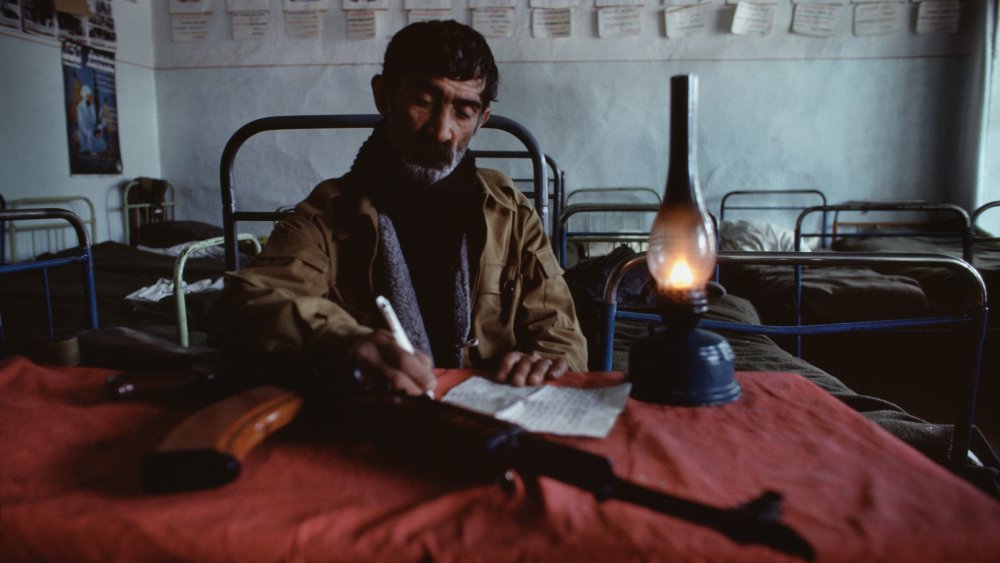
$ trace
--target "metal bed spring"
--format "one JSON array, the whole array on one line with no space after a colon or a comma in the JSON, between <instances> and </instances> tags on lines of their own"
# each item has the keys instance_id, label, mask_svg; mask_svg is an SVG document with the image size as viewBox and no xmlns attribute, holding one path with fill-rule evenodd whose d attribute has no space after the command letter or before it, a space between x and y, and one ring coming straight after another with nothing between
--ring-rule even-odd
<instances>
[{"instance_id":1,"label":"metal bed spring","mask_svg":"<svg viewBox=\"0 0 1000 563\"><path fill-rule=\"evenodd\" d=\"M971 218L963 208L952 204L917 201L899 201L895 202L863 202L815 206L803 209L796 220L795 233L795 249L800 250L802 238L821 238L824 242L824 247L837 238L903 238L916 236L947 237L959 236L962 240L962 257L967 261L971 260L973 231ZM840 217L841 213L868 213L871 212L906 213L929 213L941 216L954 216L960 228L938 231L921 230L917 229L905 230L868 231L861 233L849 233L839 232ZM814 213L833 214L833 231L827 234L825 227L820 233L802 230L805 218Z\"/></svg>"},{"instance_id":2,"label":"metal bed spring","mask_svg":"<svg viewBox=\"0 0 1000 563\"><path fill-rule=\"evenodd\" d=\"M939 326L966 326L975 337L971 339L970 356L973 360L970 372L961 383L950 463L953 470L959 473L964 466L970 445L984 343L987 334L988 306L985 283L977 270L965 261L944 255L922 254L843 253L829 252L802 253L790 252L742 252L720 251L718 257L719 264L811 266L868 266L892 263L940 267L958 272L970 280L976 294L974 304L967 312L957 314L886 320L787 326L737 323L704 319L698 325L703 328L749 334L780 335L807 335ZM645 253L639 253L620 263L608 277L603 295L602 326L598 344L602 355L602 369L609 372L612 368L613 347L616 321L620 319L655 324L662 322L658 314L619 311L617 301L618 287L626 272L640 264L645 264Z\"/></svg>"},{"instance_id":3,"label":"metal bed spring","mask_svg":"<svg viewBox=\"0 0 1000 563\"><path fill-rule=\"evenodd\" d=\"M750 199L771 196L804 196L810 198L814 196L819 200L821 207L828 204L826 196L822 191L815 189L766 189L762 190L736 190L728 192L723 196L720 202L719 222L725 222L727 211L800 211L811 206L805 205L777 204L773 205L763 204L752 204L734 205L728 201L734 199ZM827 214L824 213L821 219L821 231L825 233L827 226ZM822 247L826 248L824 238Z\"/></svg>"},{"instance_id":4,"label":"metal bed spring","mask_svg":"<svg viewBox=\"0 0 1000 563\"><path fill-rule=\"evenodd\" d=\"M275 221L282 215L274 211L237 211L233 180L233 169L236 155L242 145L251 137L264 131L364 128L372 128L383 119L380 114L349 114L344 115L318 115L276 116L258 119L239 128L230 138L223 151L220 166L220 182L223 207L223 221L226 270L239 270L239 256L237 250L236 223L240 221ZM531 157L534 177L533 197L535 206L544 226L549 219L547 173L544 155L535 137L524 127L511 119L494 114L482 127L501 130L511 134L524 144Z\"/></svg>"},{"instance_id":5,"label":"metal bed spring","mask_svg":"<svg viewBox=\"0 0 1000 563\"><path fill-rule=\"evenodd\" d=\"M48 336L51 340L55 335L48 272L49 268L75 264L79 264L82 270L83 295L87 301L87 321L90 329L96 329L98 325L91 240L83 220L71 211L59 208L39 208L37 209L0 209L0 223L13 223L17 221L54 219L66 221L75 232L78 243L78 254L72 256L8 264L0 264L0 274L28 271L41 270L48 327ZM4 339L4 332L2 318L0 318L0 340Z\"/></svg>"},{"instance_id":6,"label":"metal bed spring","mask_svg":"<svg viewBox=\"0 0 1000 563\"><path fill-rule=\"evenodd\" d=\"M567 196L565 206L558 216L558 227L556 237L560 265L565 268L568 254L568 245L571 240L582 243L607 242L619 242L629 244L644 244L648 238L648 228L643 230L583 230L575 231L569 228L571 218L577 215L590 215L608 213L620 213L623 218L626 214L640 216L657 213L661 203L660 193L652 188L640 186L615 186L611 187L601 187L579 188ZM595 193L614 194L624 193L652 197L650 202L624 202L612 201L571 203L573 197Z\"/></svg>"}]
</instances>

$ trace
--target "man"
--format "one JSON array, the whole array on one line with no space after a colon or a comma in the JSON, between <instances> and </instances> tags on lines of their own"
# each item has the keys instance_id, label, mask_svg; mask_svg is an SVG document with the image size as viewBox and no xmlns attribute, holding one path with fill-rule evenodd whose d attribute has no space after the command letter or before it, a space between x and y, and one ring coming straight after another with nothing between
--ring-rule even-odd
<instances>
[{"instance_id":1,"label":"man","mask_svg":"<svg viewBox=\"0 0 1000 563\"><path fill-rule=\"evenodd\" d=\"M97 153L94 141L94 136L97 125L97 116L94 104L94 98L90 86L84 85L81 89L80 94L82 98L76 109L78 133L80 144L80 153L93 155Z\"/></svg>"},{"instance_id":2,"label":"man","mask_svg":"<svg viewBox=\"0 0 1000 563\"><path fill-rule=\"evenodd\" d=\"M586 370L586 344L575 315L572 299L537 213L507 177L496 171L478 169L467 149L475 133L490 117L490 104L497 96L498 71L487 43L476 31L450 20L412 24L395 35L387 48L382 73L371 80L375 105L384 119L362 146L348 175L321 183L272 234L263 253L246 269L229 274L217 307L211 337L215 345L246 350L246 345L343 376L356 375L415 396L436 387L432 367L470 367L495 370L496 379L517 385L538 384L572 370ZM408 354L393 338L376 309L375 296L387 295L417 352Z\"/></svg>"}]
</instances>

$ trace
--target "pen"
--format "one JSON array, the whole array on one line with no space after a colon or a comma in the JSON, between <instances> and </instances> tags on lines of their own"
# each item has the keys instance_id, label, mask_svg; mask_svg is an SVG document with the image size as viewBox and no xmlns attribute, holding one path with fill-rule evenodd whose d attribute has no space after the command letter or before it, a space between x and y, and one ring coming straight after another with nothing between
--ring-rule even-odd
<instances>
[{"instance_id":1,"label":"pen","mask_svg":"<svg viewBox=\"0 0 1000 563\"><path fill-rule=\"evenodd\" d=\"M397 344L406 351L410 353L414 353L414 349L409 339L404 331L394 310L389 300L380 295L376 297L376 304L384 318ZM434 399L434 394L433 390L429 390L425 393L429 398Z\"/></svg>"}]
</instances>

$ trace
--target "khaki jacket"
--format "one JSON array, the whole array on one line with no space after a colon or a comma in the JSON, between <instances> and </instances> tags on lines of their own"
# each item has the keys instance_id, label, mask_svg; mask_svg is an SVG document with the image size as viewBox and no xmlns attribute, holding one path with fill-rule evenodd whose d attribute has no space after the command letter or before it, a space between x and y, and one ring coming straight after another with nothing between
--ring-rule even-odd
<instances>
[{"instance_id":1,"label":"khaki jacket","mask_svg":"<svg viewBox=\"0 0 1000 563\"><path fill-rule=\"evenodd\" d=\"M372 202L357 190L347 189L342 179L323 181L288 217L277 224L262 253L242 270L228 273L213 316L218 319L210 334L211 342L229 350L257 350L280 354L320 367L335 367L354 339L383 324L374 303L373 268L378 241L377 214ZM540 220L532 205L504 174L480 168L477 176L486 193L483 209L486 227L485 245L471 283L472 317L471 335L479 344L468 350L466 367L488 369L495 366L507 350L534 351L548 357L564 357L574 372L587 369L586 343L578 324L572 298Z\"/></svg>"}]
</instances>

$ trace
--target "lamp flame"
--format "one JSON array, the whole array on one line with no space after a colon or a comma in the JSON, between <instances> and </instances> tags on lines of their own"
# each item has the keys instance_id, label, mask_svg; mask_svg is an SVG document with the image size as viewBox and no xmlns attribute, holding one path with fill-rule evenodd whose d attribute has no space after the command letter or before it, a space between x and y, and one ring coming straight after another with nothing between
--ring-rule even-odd
<instances>
[{"instance_id":1,"label":"lamp flame","mask_svg":"<svg viewBox=\"0 0 1000 563\"><path fill-rule=\"evenodd\" d=\"M693 286L694 278L691 268L687 261L683 258L679 258L672 266L668 278L668 285L674 288L681 289L687 289Z\"/></svg>"}]
</instances>

